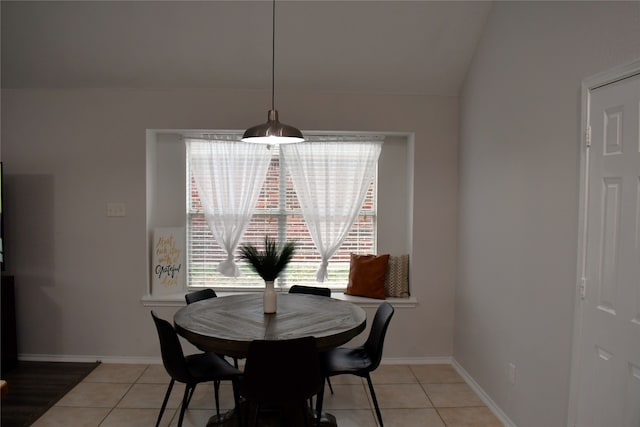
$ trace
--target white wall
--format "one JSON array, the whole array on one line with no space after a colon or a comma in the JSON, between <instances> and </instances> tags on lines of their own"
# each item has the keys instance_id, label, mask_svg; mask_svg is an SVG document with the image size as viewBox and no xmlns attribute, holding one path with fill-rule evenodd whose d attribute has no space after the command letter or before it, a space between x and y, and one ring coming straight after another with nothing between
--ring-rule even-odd
<instances>
[{"instance_id":1,"label":"white wall","mask_svg":"<svg viewBox=\"0 0 640 427\"><path fill-rule=\"evenodd\" d=\"M459 273L456 295L454 357L518 426L552 427L566 425L569 388L573 309L576 279L578 196L580 84L585 77L640 57L640 2L496 2L467 78L461 102ZM508 363L516 364L516 383L512 386L507 380Z\"/></svg>"},{"instance_id":2,"label":"white wall","mask_svg":"<svg viewBox=\"0 0 640 427\"><path fill-rule=\"evenodd\" d=\"M17 89L2 91L2 155L6 176L7 259L9 271L16 276L18 315L18 345L20 354L114 358L123 357L158 357L159 351L148 308L140 300L147 290L147 216L153 222L153 212L147 211L146 129L239 129L264 120L270 93L183 89L167 90L100 89L57 90ZM384 357L416 358L451 355L453 344L453 305L456 247L456 217L458 101L455 97L397 96L279 92L278 105L282 119L303 129L408 132L415 133L412 290L419 303L418 307L398 309L390 328ZM106 203L112 201L126 203L127 217L106 218ZM159 314L168 318L176 308L159 308Z\"/></svg>"}]
</instances>

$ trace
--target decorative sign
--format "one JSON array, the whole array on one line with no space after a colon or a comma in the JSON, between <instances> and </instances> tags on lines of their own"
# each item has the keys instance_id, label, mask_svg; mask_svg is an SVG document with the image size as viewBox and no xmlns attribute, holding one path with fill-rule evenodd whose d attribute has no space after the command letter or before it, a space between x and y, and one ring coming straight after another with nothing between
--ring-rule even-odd
<instances>
[{"instance_id":1,"label":"decorative sign","mask_svg":"<svg viewBox=\"0 0 640 427\"><path fill-rule=\"evenodd\" d=\"M152 293L156 295L163 294L169 294L179 292L184 289L185 266L184 256L185 242L185 232L184 227L172 227L170 228L156 228L154 231L152 252L153 250L152 263Z\"/></svg>"}]
</instances>

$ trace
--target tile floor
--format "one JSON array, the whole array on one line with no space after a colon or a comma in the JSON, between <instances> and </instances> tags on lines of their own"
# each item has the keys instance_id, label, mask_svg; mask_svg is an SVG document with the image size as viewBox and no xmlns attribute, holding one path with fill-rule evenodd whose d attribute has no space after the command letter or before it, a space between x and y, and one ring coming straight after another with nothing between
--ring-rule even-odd
<instances>
[{"instance_id":1,"label":"tile floor","mask_svg":"<svg viewBox=\"0 0 640 427\"><path fill-rule=\"evenodd\" d=\"M450 365L381 365L372 375L385 426L390 427L460 427L466 426L483 427L503 426L500 422ZM162 365L135 365L103 363L31 426L36 427L121 427L154 426L169 379ZM327 387L324 405L325 410L335 416L339 427L375 427L377 423L365 381L357 377L344 375L331 378L335 394L331 395ZM212 384L201 384L197 388L185 416L183 427L206 426L208 418L215 413ZM161 425L165 427L177 426L180 401L184 390L182 385L176 383ZM227 409L234 407L230 383L221 385L221 407Z\"/></svg>"}]
</instances>

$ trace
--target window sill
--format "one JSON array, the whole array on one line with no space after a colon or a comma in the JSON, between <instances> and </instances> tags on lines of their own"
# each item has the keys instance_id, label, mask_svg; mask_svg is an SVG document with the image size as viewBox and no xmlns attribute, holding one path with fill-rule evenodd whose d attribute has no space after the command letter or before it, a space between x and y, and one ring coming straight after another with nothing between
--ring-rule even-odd
<instances>
[{"instance_id":1,"label":"window sill","mask_svg":"<svg viewBox=\"0 0 640 427\"><path fill-rule=\"evenodd\" d=\"M398 308L413 308L418 306L419 302L415 297L401 298L388 298L385 300L380 300L371 298L346 295L341 291L334 291L331 298L347 301L364 308L377 308L382 301L386 301ZM145 295L140 299L144 307L180 307L186 305L184 297L185 292L159 296L149 295ZM216 291L219 297L236 294L248 293L250 292Z\"/></svg>"}]
</instances>

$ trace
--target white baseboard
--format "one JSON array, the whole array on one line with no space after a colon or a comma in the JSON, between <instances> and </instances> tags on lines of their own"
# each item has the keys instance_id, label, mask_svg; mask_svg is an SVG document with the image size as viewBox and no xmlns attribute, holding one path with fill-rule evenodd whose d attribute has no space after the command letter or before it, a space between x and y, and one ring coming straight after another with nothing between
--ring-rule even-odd
<instances>
[{"instance_id":1,"label":"white baseboard","mask_svg":"<svg viewBox=\"0 0 640 427\"><path fill-rule=\"evenodd\" d=\"M516 425L488 395L460 364L453 358L451 358L451 364L466 382L476 393L486 405L504 425L506 427L517 427Z\"/></svg>"},{"instance_id":2,"label":"white baseboard","mask_svg":"<svg viewBox=\"0 0 640 427\"><path fill-rule=\"evenodd\" d=\"M448 356L440 356L436 357L426 357L404 358L384 358L381 360L381 364L384 365L394 364L399 365L410 365L433 364L451 364L452 357Z\"/></svg>"},{"instance_id":3,"label":"white baseboard","mask_svg":"<svg viewBox=\"0 0 640 427\"><path fill-rule=\"evenodd\" d=\"M160 357L142 357L120 356L108 356L86 355L60 355L38 354L18 354L18 360L23 361L63 362L89 363L98 361L103 363L124 364L162 364L162 361Z\"/></svg>"},{"instance_id":4,"label":"white baseboard","mask_svg":"<svg viewBox=\"0 0 640 427\"><path fill-rule=\"evenodd\" d=\"M32 354L19 354L18 359L22 361L68 362L84 362L88 363L98 361L105 363L124 364L162 364L161 357L136 357L126 356L70 355ZM451 364L452 358L449 356L441 356L439 357L394 358L383 358L381 362L382 365L395 364L415 365L424 364Z\"/></svg>"}]
</instances>

